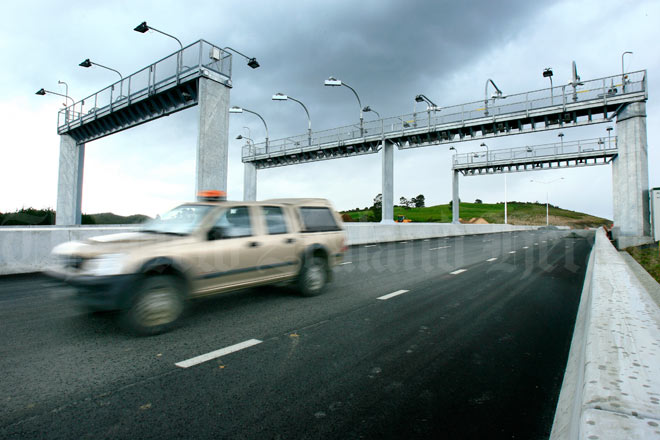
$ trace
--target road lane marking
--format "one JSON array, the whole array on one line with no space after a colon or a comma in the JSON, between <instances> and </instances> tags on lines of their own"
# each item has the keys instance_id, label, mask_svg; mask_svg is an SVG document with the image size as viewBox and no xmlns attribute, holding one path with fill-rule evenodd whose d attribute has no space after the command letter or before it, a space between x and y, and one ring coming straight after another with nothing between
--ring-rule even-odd
<instances>
[{"instance_id":1,"label":"road lane marking","mask_svg":"<svg viewBox=\"0 0 660 440\"><path fill-rule=\"evenodd\" d=\"M341 265L345 265L352 264L352 262L350 261L348 262L343 262L339 264Z\"/></svg>"},{"instance_id":2,"label":"road lane marking","mask_svg":"<svg viewBox=\"0 0 660 440\"><path fill-rule=\"evenodd\" d=\"M468 270L466 269L458 269L458 270L451 272L450 273L450 274L455 275L462 273Z\"/></svg>"},{"instance_id":3,"label":"road lane marking","mask_svg":"<svg viewBox=\"0 0 660 440\"><path fill-rule=\"evenodd\" d=\"M400 241L399 243L403 244L408 243L408 241Z\"/></svg>"},{"instance_id":4,"label":"road lane marking","mask_svg":"<svg viewBox=\"0 0 660 440\"><path fill-rule=\"evenodd\" d=\"M399 295L409 292L409 290L399 290L391 293L377 298L379 300L386 300Z\"/></svg>"},{"instance_id":5,"label":"road lane marking","mask_svg":"<svg viewBox=\"0 0 660 440\"><path fill-rule=\"evenodd\" d=\"M510 251L509 254L513 254L517 252L515 251Z\"/></svg>"},{"instance_id":6,"label":"road lane marking","mask_svg":"<svg viewBox=\"0 0 660 440\"><path fill-rule=\"evenodd\" d=\"M246 341L227 347L204 354L190 359L175 363L176 366L182 368L188 368L213 359L262 343L262 340L251 339Z\"/></svg>"},{"instance_id":7,"label":"road lane marking","mask_svg":"<svg viewBox=\"0 0 660 440\"><path fill-rule=\"evenodd\" d=\"M546 243L546 241L542 241L542 243Z\"/></svg>"},{"instance_id":8,"label":"road lane marking","mask_svg":"<svg viewBox=\"0 0 660 440\"><path fill-rule=\"evenodd\" d=\"M427 242L431 240L428 239L424 239L423 241Z\"/></svg>"},{"instance_id":9,"label":"road lane marking","mask_svg":"<svg viewBox=\"0 0 660 440\"><path fill-rule=\"evenodd\" d=\"M491 258L485 261L490 262L497 260L497 259L498 258L494 257L492 258Z\"/></svg>"},{"instance_id":10,"label":"road lane marking","mask_svg":"<svg viewBox=\"0 0 660 440\"><path fill-rule=\"evenodd\" d=\"M449 248L452 246L443 246L435 248L431 248L428 250L437 250L442 249Z\"/></svg>"},{"instance_id":11,"label":"road lane marking","mask_svg":"<svg viewBox=\"0 0 660 440\"><path fill-rule=\"evenodd\" d=\"M538 243L534 243L534 245L538 245Z\"/></svg>"},{"instance_id":12,"label":"road lane marking","mask_svg":"<svg viewBox=\"0 0 660 440\"><path fill-rule=\"evenodd\" d=\"M366 245L363 247L367 248L374 247L378 245Z\"/></svg>"},{"instance_id":13,"label":"road lane marking","mask_svg":"<svg viewBox=\"0 0 660 440\"><path fill-rule=\"evenodd\" d=\"M528 246L524 246L523 249L528 249L529 247Z\"/></svg>"}]
</instances>

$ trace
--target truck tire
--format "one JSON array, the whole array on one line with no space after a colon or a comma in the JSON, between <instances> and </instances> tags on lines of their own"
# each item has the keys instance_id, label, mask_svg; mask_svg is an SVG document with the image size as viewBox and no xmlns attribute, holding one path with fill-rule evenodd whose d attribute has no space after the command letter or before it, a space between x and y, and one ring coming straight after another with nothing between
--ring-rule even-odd
<instances>
[{"instance_id":1,"label":"truck tire","mask_svg":"<svg viewBox=\"0 0 660 440\"><path fill-rule=\"evenodd\" d=\"M136 294L132 300L129 308L123 312L123 324L132 332L139 335L156 335L170 330L182 315L184 307L183 289L179 280L171 275L147 276L139 286Z\"/></svg>"},{"instance_id":2,"label":"truck tire","mask_svg":"<svg viewBox=\"0 0 660 440\"><path fill-rule=\"evenodd\" d=\"M319 256L313 256L306 259L299 275L298 282L298 289L300 294L307 297L319 295L324 289L327 284L328 278L328 269L326 260Z\"/></svg>"}]
</instances>

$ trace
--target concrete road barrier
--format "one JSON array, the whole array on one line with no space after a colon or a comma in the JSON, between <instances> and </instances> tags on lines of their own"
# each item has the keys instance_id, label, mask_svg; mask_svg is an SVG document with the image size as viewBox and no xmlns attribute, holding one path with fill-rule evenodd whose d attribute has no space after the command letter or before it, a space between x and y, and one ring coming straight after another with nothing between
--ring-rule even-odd
<instances>
[{"instance_id":1,"label":"concrete road barrier","mask_svg":"<svg viewBox=\"0 0 660 440\"><path fill-rule=\"evenodd\" d=\"M81 240L94 236L138 230L139 225L86 225L84 226L39 226L17 227L0 227L0 275L42 271L47 267L50 253L53 247L61 243L74 240ZM345 223L348 245L420 239L436 237L478 234L518 230L537 229L531 226L489 225L421 223L395 224L384 225L377 223Z\"/></svg>"},{"instance_id":2,"label":"concrete road barrier","mask_svg":"<svg viewBox=\"0 0 660 440\"><path fill-rule=\"evenodd\" d=\"M552 429L551 439L636 439L660 438L660 310L628 265L611 244L601 228L596 234L596 240L589 261L566 371Z\"/></svg>"}]
</instances>

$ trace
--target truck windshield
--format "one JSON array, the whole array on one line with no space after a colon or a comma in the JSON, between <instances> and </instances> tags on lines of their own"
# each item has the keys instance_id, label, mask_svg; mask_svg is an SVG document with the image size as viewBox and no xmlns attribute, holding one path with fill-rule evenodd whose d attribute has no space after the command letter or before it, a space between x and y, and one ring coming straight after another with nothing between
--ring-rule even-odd
<instances>
[{"instance_id":1,"label":"truck windshield","mask_svg":"<svg viewBox=\"0 0 660 440\"><path fill-rule=\"evenodd\" d=\"M187 235L193 232L212 208L212 206L206 205L196 205L189 204L179 206L165 213L153 220L147 222L143 225L142 232L146 232L179 235Z\"/></svg>"}]
</instances>

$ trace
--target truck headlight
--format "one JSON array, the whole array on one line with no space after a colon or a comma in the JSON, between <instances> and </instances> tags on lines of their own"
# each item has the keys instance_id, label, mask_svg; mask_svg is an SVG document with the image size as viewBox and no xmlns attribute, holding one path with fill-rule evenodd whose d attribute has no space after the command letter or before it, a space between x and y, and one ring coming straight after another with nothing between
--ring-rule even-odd
<instances>
[{"instance_id":1,"label":"truck headlight","mask_svg":"<svg viewBox=\"0 0 660 440\"><path fill-rule=\"evenodd\" d=\"M95 276L103 276L116 275L122 272L125 254L107 254L105 255L101 255L90 259L85 262L85 272Z\"/></svg>"}]
</instances>

